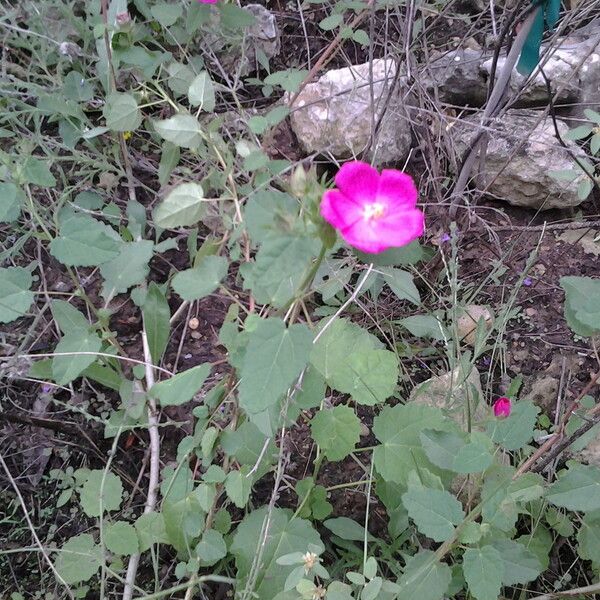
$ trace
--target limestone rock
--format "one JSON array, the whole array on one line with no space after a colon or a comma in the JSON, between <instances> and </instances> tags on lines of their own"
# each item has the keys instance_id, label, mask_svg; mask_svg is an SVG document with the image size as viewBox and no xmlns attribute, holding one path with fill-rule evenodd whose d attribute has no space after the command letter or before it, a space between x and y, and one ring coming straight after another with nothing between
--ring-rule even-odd
<instances>
[{"instance_id":1,"label":"limestone rock","mask_svg":"<svg viewBox=\"0 0 600 600\"><path fill-rule=\"evenodd\" d=\"M444 409L463 429L467 429L468 418L470 413L472 423L481 422L491 414L490 409L483 400L483 394L478 370L474 366L466 378L462 371L460 366L451 371L431 378L415 387L409 396L409 401L421 403Z\"/></svg>"},{"instance_id":2,"label":"limestone rock","mask_svg":"<svg viewBox=\"0 0 600 600\"><path fill-rule=\"evenodd\" d=\"M484 58L481 52L464 48L459 48L432 61L428 68L425 81L430 93L436 93L442 102L460 106L480 106L484 104L487 96L487 82L481 69L481 65Z\"/></svg>"},{"instance_id":3,"label":"limestone rock","mask_svg":"<svg viewBox=\"0 0 600 600\"><path fill-rule=\"evenodd\" d=\"M484 168L478 186L492 196L516 206L545 210L578 206L582 201L577 194L578 181L557 180L550 175L551 171L576 169L575 164L569 152L557 141L552 120L549 116L538 123L540 117L532 111L509 110L501 117L490 123L488 141ZM478 117L467 117L452 128L461 155L470 146L479 129ZM586 155L574 142L566 141L571 153L582 158ZM557 120L557 126L563 140L568 128L564 122Z\"/></svg>"},{"instance_id":4,"label":"limestone rock","mask_svg":"<svg viewBox=\"0 0 600 600\"><path fill-rule=\"evenodd\" d=\"M400 162L409 154L412 138L409 116L406 111L402 85L394 86L397 65L392 60L379 59L372 61L372 82L370 63L328 71L317 81L306 86L295 101L291 115L291 125L303 149L308 153L329 153L339 159L356 157L370 146L373 122L376 128L373 143L367 153L367 158L373 158L375 163L382 164Z\"/></svg>"},{"instance_id":5,"label":"limestone rock","mask_svg":"<svg viewBox=\"0 0 600 600\"><path fill-rule=\"evenodd\" d=\"M470 304L465 307L464 312L457 320L457 326L459 337L463 342L471 346L475 346L478 323L482 318L484 322L486 330L490 330L493 324L494 317L490 310L485 306Z\"/></svg>"},{"instance_id":6,"label":"limestone rock","mask_svg":"<svg viewBox=\"0 0 600 600\"><path fill-rule=\"evenodd\" d=\"M600 20L593 25L552 43L551 47L542 47L543 70L550 83L550 87L556 107L566 105L561 114L566 117L583 118L585 108L599 109L600 103ZM458 48L436 59L427 68L425 79L429 90L435 90L441 101L461 106L482 106L486 101L493 60L492 53L465 48ZM539 70L530 81L513 69L509 85L512 97L519 95L513 107L541 107L548 105L548 91L544 77ZM495 74L497 79L505 65L506 53L502 52L498 58Z\"/></svg>"}]
</instances>

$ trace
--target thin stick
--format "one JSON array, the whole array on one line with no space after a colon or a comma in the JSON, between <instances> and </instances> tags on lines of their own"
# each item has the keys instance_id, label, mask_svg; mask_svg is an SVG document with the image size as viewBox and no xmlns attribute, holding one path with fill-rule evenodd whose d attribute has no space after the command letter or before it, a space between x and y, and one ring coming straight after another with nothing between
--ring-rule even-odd
<instances>
[{"instance_id":1,"label":"thin stick","mask_svg":"<svg viewBox=\"0 0 600 600\"><path fill-rule=\"evenodd\" d=\"M597 592L600 592L600 583L596 583L588 586L562 591L552 592L548 594L539 595L532 598L529 600L551 600L554 598L561 598L577 596L584 595L593 595Z\"/></svg>"},{"instance_id":2,"label":"thin stick","mask_svg":"<svg viewBox=\"0 0 600 600\"><path fill-rule=\"evenodd\" d=\"M155 400L148 395L147 397L148 407L148 426L150 441L150 473L147 498L144 510L144 514L152 512L156 506L159 477L160 459L160 441L158 427L158 421ZM140 554L136 553L130 557L126 576L123 596L123 600L131 600L133 593L133 589L140 558ZM142 337L143 347L146 369L146 386L149 390L154 384L154 369L152 362L147 336L146 325L142 331Z\"/></svg>"},{"instance_id":3,"label":"thin stick","mask_svg":"<svg viewBox=\"0 0 600 600\"><path fill-rule=\"evenodd\" d=\"M539 459L547 453L559 440L563 438L563 431L570 417L580 401L597 383L600 378L600 371L591 377L588 383L574 401L570 403L563 416L560 423L558 433L549 438L530 458L521 465L514 475L513 479L518 477L525 472L531 470ZM590 416L596 415L595 408L587 414Z\"/></svg>"}]
</instances>

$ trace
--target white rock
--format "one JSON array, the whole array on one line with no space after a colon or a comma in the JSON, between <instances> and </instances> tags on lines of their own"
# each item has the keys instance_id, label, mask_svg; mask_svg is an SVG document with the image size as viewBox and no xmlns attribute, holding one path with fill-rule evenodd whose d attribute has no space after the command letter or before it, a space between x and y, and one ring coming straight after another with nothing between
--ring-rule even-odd
<instances>
[{"instance_id":1,"label":"white rock","mask_svg":"<svg viewBox=\"0 0 600 600\"><path fill-rule=\"evenodd\" d=\"M595 27L591 26L542 48L542 67L549 81L555 105L559 109L564 105L562 112L566 116L583 118L585 108L599 109L600 103L600 20ZM459 105L482 106L486 101L493 60L492 54L465 48L459 48L441 56L425 66L425 79L428 89L435 90L442 102ZM548 94L545 79L540 71L534 72L534 77L530 80L513 69L510 81L510 96L519 95L513 107L541 107L548 105ZM506 53L502 52L498 58L495 73L496 79L503 70L506 60Z\"/></svg>"},{"instance_id":2,"label":"white rock","mask_svg":"<svg viewBox=\"0 0 600 600\"><path fill-rule=\"evenodd\" d=\"M487 97L487 83L481 68L484 57L481 51L459 48L443 55L427 64L425 74L425 84L431 94L435 93L439 99L443 102L460 106L468 105L473 106L480 106L484 104Z\"/></svg>"},{"instance_id":3,"label":"white rock","mask_svg":"<svg viewBox=\"0 0 600 600\"><path fill-rule=\"evenodd\" d=\"M393 60L377 59L372 62L372 82L369 63L327 71L319 80L306 86L295 102L291 116L291 125L300 143L307 153L329 153L337 158L349 158L358 156L370 145L373 122L376 127L373 146L367 151L367 157L380 164L402 161L408 154L412 141L410 121L405 106L405 101L402 84L392 91L397 66Z\"/></svg>"},{"instance_id":4,"label":"white rock","mask_svg":"<svg viewBox=\"0 0 600 600\"><path fill-rule=\"evenodd\" d=\"M540 117L534 112L511 110L489 125L489 134L484 168L479 184L489 195L517 206L543 210L578 206L582 201L577 194L578 181L570 182L556 179L550 175L551 171L578 169L570 153L582 158L586 155L574 142L567 141L570 152L560 145L556 137L552 119L548 117L537 124ZM477 117L469 117L460 121L452 129L461 154L470 146L479 128ZM557 126L562 138L566 135L569 126L557 119Z\"/></svg>"}]
</instances>

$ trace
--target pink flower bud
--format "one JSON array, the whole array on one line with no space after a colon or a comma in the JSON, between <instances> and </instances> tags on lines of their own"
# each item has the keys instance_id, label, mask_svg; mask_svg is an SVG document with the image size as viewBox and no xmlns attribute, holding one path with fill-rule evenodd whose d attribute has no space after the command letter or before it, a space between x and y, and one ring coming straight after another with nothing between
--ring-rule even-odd
<instances>
[{"instance_id":1,"label":"pink flower bud","mask_svg":"<svg viewBox=\"0 0 600 600\"><path fill-rule=\"evenodd\" d=\"M505 418L509 416L511 412L512 405L511 400L507 397L501 397L497 399L493 406L494 415L498 418Z\"/></svg>"},{"instance_id":2,"label":"pink flower bud","mask_svg":"<svg viewBox=\"0 0 600 600\"><path fill-rule=\"evenodd\" d=\"M115 18L116 24L120 27L127 25L131 22L131 18L130 14L126 11L125 12L121 12L116 14Z\"/></svg>"}]
</instances>

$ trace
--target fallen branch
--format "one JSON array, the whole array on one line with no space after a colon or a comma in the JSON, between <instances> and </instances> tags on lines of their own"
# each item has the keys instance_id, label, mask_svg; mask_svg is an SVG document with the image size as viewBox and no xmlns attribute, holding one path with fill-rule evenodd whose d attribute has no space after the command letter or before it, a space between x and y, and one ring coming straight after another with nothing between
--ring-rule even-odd
<instances>
[{"instance_id":1,"label":"fallen branch","mask_svg":"<svg viewBox=\"0 0 600 600\"><path fill-rule=\"evenodd\" d=\"M527 471L538 470L536 464L543 456L544 466L548 464L545 460L545 458L554 446L558 444L561 440L567 442L557 454L552 456L551 460L587 431L590 427L578 435L578 432L590 423L579 429L572 435L565 437L564 432L566 426L571 416L578 405L580 400L597 384L600 377L600 371L591 377L588 383L577 397L576 399L571 402L561 420L556 435L551 437L527 460L522 464L516 472L514 478L516 478ZM600 403L587 413L586 417L593 420L600 412Z\"/></svg>"},{"instance_id":2,"label":"fallen branch","mask_svg":"<svg viewBox=\"0 0 600 600\"><path fill-rule=\"evenodd\" d=\"M158 429L158 421L155 401L148 394L147 398L148 408L148 426L150 441L150 473L147 498L144 510L144 514L152 512L156 506L159 477L160 457L160 441ZM132 554L129 561L126 577L123 596L123 600L131 600L140 558L140 553ZM154 384L154 371L147 336L145 324L142 333L142 337L144 356L146 367L145 373L146 385L148 391Z\"/></svg>"}]
</instances>

